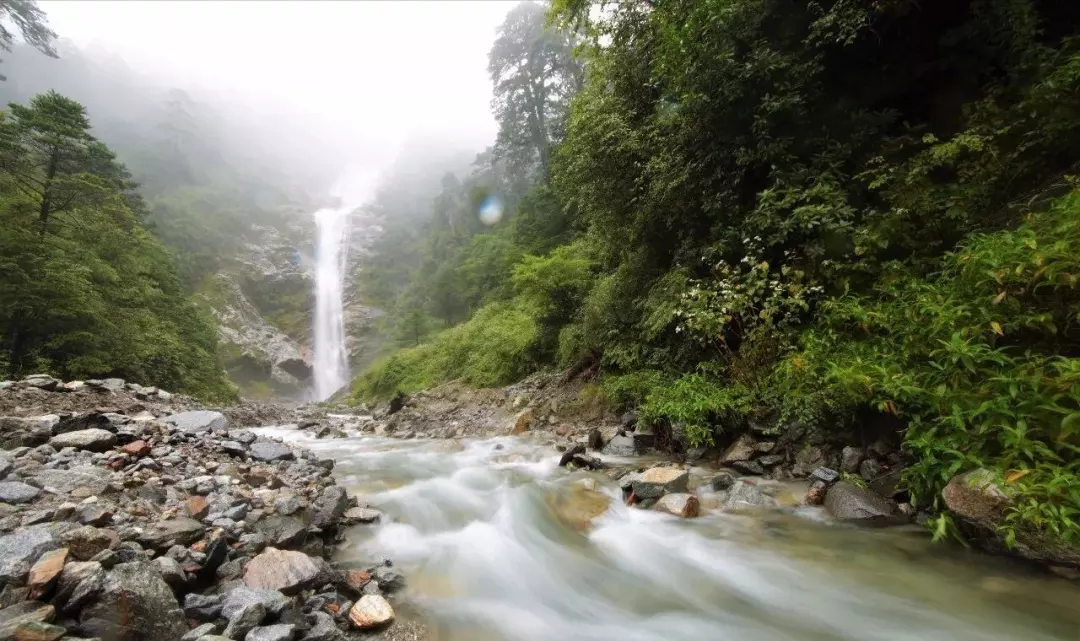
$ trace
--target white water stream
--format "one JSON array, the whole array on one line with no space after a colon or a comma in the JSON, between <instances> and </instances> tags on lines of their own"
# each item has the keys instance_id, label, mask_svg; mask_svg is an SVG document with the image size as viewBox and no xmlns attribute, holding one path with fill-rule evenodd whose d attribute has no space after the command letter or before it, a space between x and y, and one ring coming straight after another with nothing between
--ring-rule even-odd
<instances>
[{"instance_id":1,"label":"white water stream","mask_svg":"<svg viewBox=\"0 0 1080 641\"><path fill-rule=\"evenodd\" d=\"M343 206L337 209L327 208L319 210L314 214L318 232L316 260L316 301L314 325L314 394L317 401L325 400L348 383L348 355L346 351L343 307L344 279L349 241L349 216L351 208Z\"/></svg>"},{"instance_id":2,"label":"white water stream","mask_svg":"<svg viewBox=\"0 0 1080 641\"><path fill-rule=\"evenodd\" d=\"M922 528L861 529L831 522L820 508L790 507L755 513L728 513L709 509L701 518L685 521L655 512L624 507L617 484L604 474L564 471L551 447L514 437L462 442L388 439L362 436L317 441L299 431L274 429L270 432L336 458L335 476L359 499L384 511L393 521L353 528L338 556L344 562L390 557L407 578L407 587L396 599L399 616L423 618L439 641L1072 641L1080 639L1080 587L956 547L931 544ZM700 470L691 472L691 485L704 478ZM706 506L708 484L698 489Z\"/></svg>"}]
</instances>

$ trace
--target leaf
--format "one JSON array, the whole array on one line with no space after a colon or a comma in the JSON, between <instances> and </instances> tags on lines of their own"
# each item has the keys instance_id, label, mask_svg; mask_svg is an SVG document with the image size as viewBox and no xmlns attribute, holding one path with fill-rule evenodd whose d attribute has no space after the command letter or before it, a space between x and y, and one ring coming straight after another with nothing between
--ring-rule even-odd
<instances>
[{"instance_id":1,"label":"leaf","mask_svg":"<svg viewBox=\"0 0 1080 641\"><path fill-rule=\"evenodd\" d=\"M1001 325L996 321L992 321L990 324L991 327L997 335L1002 336L1004 335Z\"/></svg>"},{"instance_id":2,"label":"leaf","mask_svg":"<svg viewBox=\"0 0 1080 641\"><path fill-rule=\"evenodd\" d=\"M1004 301L1007 294L1007 290L1003 290L997 295L993 301L993 305L997 305Z\"/></svg>"},{"instance_id":3,"label":"leaf","mask_svg":"<svg viewBox=\"0 0 1080 641\"><path fill-rule=\"evenodd\" d=\"M1030 469L1024 469L1022 470L1017 470L1012 472L1005 477L1005 480L1010 483L1013 483L1027 475L1033 471Z\"/></svg>"}]
</instances>

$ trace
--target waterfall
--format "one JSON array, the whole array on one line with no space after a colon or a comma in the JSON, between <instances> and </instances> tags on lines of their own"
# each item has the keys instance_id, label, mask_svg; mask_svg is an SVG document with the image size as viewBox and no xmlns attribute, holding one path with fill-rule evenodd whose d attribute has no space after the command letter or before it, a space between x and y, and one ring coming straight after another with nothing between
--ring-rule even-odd
<instances>
[{"instance_id":1,"label":"waterfall","mask_svg":"<svg viewBox=\"0 0 1080 641\"><path fill-rule=\"evenodd\" d=\"M344 279L349 241L349 207L336 208L319 209L315 214L317 229L316 274L316 301L314 325L314 392L316 400L324 401L348 383L349 377L343 317Z\"/></svg>"}]
</instances>

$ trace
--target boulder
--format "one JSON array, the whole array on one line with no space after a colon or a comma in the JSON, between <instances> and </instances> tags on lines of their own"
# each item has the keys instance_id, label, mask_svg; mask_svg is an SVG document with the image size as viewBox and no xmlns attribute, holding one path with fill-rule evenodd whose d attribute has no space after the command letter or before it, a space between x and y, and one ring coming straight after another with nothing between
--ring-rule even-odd
<instances>
[{"instance_id":1,"label":"boulder","mask_svg":"<svg viewBox=\"0 0 1080 641\"><path fill-rule=\"evenodd\" d=\"M255 525L256 531L263 534L271 545L282 548L297 547L303 543L307 534L307 527L300 519L290 516L275 515L259 520Z\"/></svg>"},{"instance_id":2,"label":"boulder","mask_svg":"<svg viewBox=\"0 0 1080 641\"><path fill-rule=\"evenodd\" d=\"M624 436L615 436L603 447L602 452L605 455L619 457L628 457L636 455L635 443L632 437Z\"/></svg>"},{"instance_id":3,"label":"boulder","mask_svg":"<svg viewBox=\"0 0 1080 641\"><path fill-rule=\"evenodd\" d=\"M349 506L349 499L345 489L337 485L332 485L325 488L312 505L312 525L321 528L326 528L339 520Z\"/></svg>"},{"instance_id":4,"label":"boulder","mask_svg":"<svg viewBox=\"0 0 1080 641\"><path fill-rule=\"evenodd\" d=\"M214 635L219 631L219 627L213 623L204 623L188 631L179 641L198 641L204 637Z\"/></svg>"},{"instance_id":5,"label":"boulder","mask_svg":"<svg viewBox=\"0 0 1080 641\"><path fill-rule=\"evenodd\" d=\"M43 553L60 547L60 541L46 523L17 530L13 533L0 537L0 582L7 583L23 584L33 564Z\"/></svg>"},{"instance_id":6,"label":"boulder","mask_svg":"<svg viewBox=\"0 0 1080 641\"><path fill-rule=\"evenodd\" d=\"M859 475L865 480L870 481L880 475L882 468L880 463L876 460L872 458L867 458L859 465Z\"/></svg>"},{"instance_id":7,"label":"boulder","mask_svg":"<svg viewBox=\"0 0 1080 641\"><path fill-rule=\"evenodd\" d=\"M383 516L381 512L375 509L367 507L354 507L346 510L343 515L343 521L350 523L361 523L366 524L379 522Z\"/></svg>"},{"instance_id":8,"label":"boulder","mask_svg":"<svg viewBox=\"0 0 1080 641\"><path fill-rule=\"evenodd\" d=\"M719 462L723 465L730 465L733 463L743 461L748 461L755 455L755 442L753 437L749 434L742 434L727 448L721 457Z\"/></svg>"},{"instance_id":9,"label":"boulder","mask_svg":"<svg viewBox=\"0 0 1080 641\"><path fill-rule=\"evenodd\" d=\"M104 582L105 572L100 563L74 561L66 564L61 572L57 582L57 588L53 600L66 614L75 614L89 601L96 598Z\"/></svg>"},{"instance_id":10,"label":"boulder","mask_svg":"<svg viewBox=\"0 0 1080 641\"><path fill-rule=\"evenodd\" d=\"M238 613L247 608L250 604L257 603L261 604L270 616L277 617L287 608L290 602L289 598L276 589L251 588L244 585L237 585L225 595L223 604L219 601L218 608L222 616L228 619L234 618Z\"/></svg>"},{"instance_id":11,"label":"boulder","mask_svg":"<svg viewBox=\"0 0 1080 641\"><path fill-rule=\"evenodd\" d=\"M144 529L138 540L144 546L159 550L165 550L175 544L188 545L201 538L205 530L204 526L199 522L189 518L179 517L155 523Z\"/></svg>"},{"instance_id":12,"label":"boulder","mask_svg":"<svg viewBox=\"0 0 1080 641\"><path fill-rule=\"evenodd\" d=\"M72 447L76 449L97 452L106 451L116 444L117 436L112 432L97 427L59 434L50 439L49 444L58 450L67 447Z\"/></svg>"},{"instance_id":13,"label":"boulder","mask_svg":"<svg viewBox=\"0 0 1080 641\"><path fill-rule=\"evenodd\" d=\"M827 485L830 485L840 479L840 474L835 470L825 467L818 467L811 473L809 478L816 481L819 481Z\"/></svg>"},{"instance_id":14,"label":"boulder","mask_svg":"<svg viewBox=\"0 0 1080 641\"><path fill-rule=\"evenodd\" d=\"M217 619L222 613L224 596L219 594L213 595L204 595L196 593L190 593L185 596L183 604L183 611L185 616L191 619L202 622L211 622ZM276 593L284 599L283 595Z\"/></svg>"},{"instance_id":15,"label":"boulder","mask_svg":"<svg viewBox=\"0 0 1080 641\"><path fill-rule=\"evenodd\" d=\"M209 432L214 429L224 429L228 427L228 420L221 412L200 410L177 413L165 418L164 422L174 426L180 430L191 433Z\"/></svg>"},{"instance_id":16,"label":"boulder","mask_svg":"<svg viewBox=\"0 0 1080 641\"><path fill-rule=\"evenodd\" d=\"M668 493L680 493L686 491L690 473L681 469L669 467L654 467L646 471L637 477L632 486L634 494L640 499L658 498Z\"/></svg>"},{"instance_id":17,"label":"boulder","mask_svg":"<svg viewBox=\"0 0 1080 641\"><path fill-rule=\"evenodd\" d=\"M710 484L713 490L719 491L729 489L735 482L734 476L726 472L720 472L710 480Z\"/></svg>"},{"instance_id":18,"label":"boulder","mask_svg":"<svg viewBox=\"0 0 1080 641\"><path fill-rule=\"evenodd\" d=\"M855 473L859 470L859 466L866 457L866 451L862 448L848 446L842 449L841 456L840 471L847 473Z\"/></svg>"},{"instance_id":19,"label":"boulder","mask_svg":"<svg viewBox=\"0 0 1080 641\"><path fill-rule=\"evenodd\" d=\"M825 499L828 487L824 481L818 480L814 480L808 488L804 501L808 505L818 506L824 504Z\"/></svg>"},{"instance_id":20,"label":"boulder","mask_svg":"<svg viewBox=\"0 0 1080 641\"><path fill-rule=\"evenodd\" d=\"M39 496L42 491L38 488L21 482L13 481L0 482L0 501L13 504L29 503Z\"/></svg>"},{"instance_id":21,"label":"boulder","mask_svg":"<svg viewBox=\"0 0 1080 641\"><path fill-rule=\"evenodd\" d=\"M288 551L270 547L248 562L245 568L243 580L248 587L277 590L287 594L294 594L306 588L317 586L326 579L327 573L325 563L320 559L315 559L301 552Z\"/></svg>"},{"instance_id":22,"label":"boulder","mask_svg":"<svg viewBox=\"0 0 1080 641\"><path fill-rule=\"evenodd\" d=\"M899 465L879 475L868 483L870 489L883 496L893 498L901 492L900 485L904 469L904 465Z\"/></svg>"},{"instance_id":23,"label":"boulder","mask_svg":"<svg viewBox=\"0 0 1080 641\"><path fill-rule=\"evenodd\" d=\"M763 475L765 471L762 465L757 461L732 461L726 464L740 473L747 475L754 475L758 476Z\"/></svg>"},{"instance_id":24,"label":"boulder","mask_svg":"<svg viewBox=\"0 0 1080 641\"><path fill-rule=\"evenodd\" d=\"M953 477L942 491L942 498L950 511L961 517L986 526L998 525L1003 519L1004 510L1011 504L1011 499L1004 491L995 475L987 469L979 468Z\"/></svg>"},{"instance_id":25,"label":"boulder","mask_svg":"<svg viewBox=\"0 0 1080 641\"><path fill-rule=\"evenodd\" d=\"M826 510L835 518L842 520L888 522L898 521L899 514L896 503L871 491L847 482L837 482L828 489L825 499Z\"/></svg>"},{"instance_id":26,"label":"boulder","mask_svg":"<svg viewBox=\"0 0 1080 641\"><path fill-rule=\"evenodd\" d=\"M367 630L380 627L389 623L394 619L395 614L390 604L381 595L364 595L353 605L348 614L350 622L358 629Z\"/></svg>"},{"instance_id":27,"label":"boulder","mask_svg":"<svg viewBox=\"0 0 1080 641\"><path fill-rule=\"evenodd\" d=\"M698 498L695 495L687 493L671 493L663 496L658 500L654 506L655 510L668 513L683 518L694 518L700 515L700 506Z\"/></svg>"},{"instance_id":28,"label":"boulder","mask_svg":"<svg viewBox=\"0 0 1080 641\"><path fill-rule=\"evenodd\" d=\"M287 445L275 441L263 440L258 440L250 446L248 452L251 457L256 460L266 462L270 462L288 460L293 460L295 456L291 449Z\"/></svg>"},{"instance_id":29,"label":"boulder","mask_svg":"<svg viewBox=\"0 0 1080 641\"><path fill-rule=\"evenodd\" d=\"M67 631L64 627L47 623L40 621L24 621L16 627L13 634L14 641L57 641L66 635ZM70 637L66 637L71 641L79 641Z\"/></svg>"},{"instance_id":30,"label":"boulder","mask_svg":"<svg viewBox=\"0 0 1080 641\"><path fill-rule=\"evenodd\" d=\"M109 473L106 469L92 466L80 466L65 470L57 469L44 469L34 474L33 480L42 487L60 494L69 494L80 488L85 488L91 496L104 494L108 486Z\"/></svg>"},{"instance_id":31,"label":"boulder","mask_svg":"<svg viewBox=\"0 0 1080 641\"><path fill-rule=\"evenodd\" d=\"M228 619L228 623L224 631L222 636L236 640L242 640L248 633L262 622L266 618L267 613L263 605L256 602L247 604L245 607L235 612L233 616Z\"/></svg>"},{"instance_id":32,"label":"boulder","mask_svg":"<svg viewBox=\"0 0 1080 641\"><path fill-rule=\"evenodd\" d=\"M739 481L732 486L724 507L729 511L736 511L773 508L777 506L775 499L764 494L754 483Z\"/></svg>"},{"instance_id":33,"label":"boulder","mask_svg":"<svg viewBox=\"0 0 1080 641\"><path fill-rule=\"evenodd\" d=\"M816 469L820 467L835 468L829 454L823 447L810 445L806 445L796 454L794 464L792 470L792 474L800 479L808 476Z\"/></svg>"},{"instance_id":34,"label":"boulder","mask_svg":"<svg viewBox=\"0 0 1080 641\"><path fill-rule=\"evenodd\" d=\"M587 445L589 449L600 450L604 447L604 439L600 429L595 427L589 430Z\"/></svg>"},{"instance_id":35,"label":"boulder","mask_svg":"<svg viewBox=\"0 0 1080 641\"><path fill-rule=\"evenodd\" d=\"M140 561L120 564L107 573L96 601L82 610L80 620L81 628L103 638L128 639L179 639L188 629L183 614L171 589L161 577L157 568L153 563Z\"/></svg>"},{"instance_id":36,"label":"boulder","mask_svg":"<svg viewBox=\"0 0 1080 641\"><path fill-rule=\"evenodd\" d=\"M520 435L527 431L535 420L535 414L532 408L526 408L520 412L515 416L514 423L509 434L516 435Z\"/></svg>"},{"instance_id":37,"label":"boulder","mask_svg":"<svg viewBox=\"0 0 1080 641\"><path fill-rule=\"evenodd\" d=\"M337 627L332 616L324 612L317 611L311 613L310 618L312 623L310 628L303 637L302 641L341 641L344 637Z\"/></svg>"},{"instance_id":38,"label":"boulder","mask_svg":"<svg viewBox=\"0 0 1080 641\"><path fill-rule=\"evenodd\" d=\"M48 605L35 601L23 601L0 610L0 639L13 640L17 639L15 632L24 626L47 623L53 620L55 616L55 609L52 605Z\"/></svg>"},{"instance_id":39,"label":"boulder","mask_svg":"<svg viewBox=\"0 0 1080 641\"><path fill-rule=\"evenodd\" d=\"M184 586L187 580L185 572L179 562L167 556L160 556L152 560L156 566L162 579L169 585L174 588L180 588Z\"/></svg>"}]
</instances>

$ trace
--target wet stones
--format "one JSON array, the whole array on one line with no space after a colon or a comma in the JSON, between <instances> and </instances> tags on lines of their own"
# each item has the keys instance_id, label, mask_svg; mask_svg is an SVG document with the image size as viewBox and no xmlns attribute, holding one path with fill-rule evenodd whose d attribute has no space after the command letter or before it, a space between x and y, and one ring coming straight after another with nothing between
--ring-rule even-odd
<instances>
[{"instance_id":1,"label":"wet stones","mask_svg":"<svg viewBox=\"0 0 1080 641\"><path fill-rule=\"evenodd\" d=\"M655 510L667 513L682 518L694 518L700 515L700 506L698 498L695 495L686 493L674 493L664 495L658 499L654 507Z\"/></svg>"},{"instance_id":2,"label":"wet stones","mask_svg":"<svg viewBox=\"0 0 1080 641\"><path fill-rule=\"evenodd\" d=\"M824 502L826 510L835 518L842 520L863 521L880 521L887 522L896 521L899 514L896 503L871 491L846 482L838 482L828 489Z\"/></svg>"},{"instance_id":3,"label":"wet stones","mask_svg":"<svg viewBox=\"0 0 1080 641\"><path fill-rule=\"evenodd\" d=\"M687 489L689 478L689 473L682 469L667 467L656 467L645 471L633 481L632 486L633 493L640 499L656 499L668 493L681 493Z\"/></svg>"},{"instance_id":4,"label":"wet stones","mask_svg":"<svg viewBox=\"0 0 1080 641\"><path fill-rule=\"evenodd\" d=\"M634 456L637 452L633 438L628 436L619 436L615 436L603 447L602 452L605 455L617 457L629 457Z\"/></svg>"},{"instance_id":5,"label":"wet stones","mask_svg":"<svg viewBox=\"0 0 1080 641\"><path fill-rule=\"evenodd\" d=\"M720 459L720 464L732 466L733 463L749 461L754 455L756 451L753 437L749 434L743 434L737 438L735 442L728 447Z\"/></svg>"},{"instance_id":6,"label":"wet stones","mask_svg":"<svg viewBox=\"0 0 1080 641\"><path fill-rule=\"evenodd\" d=\"M772 497L765 495L755 483L744 481L738 481L731 488L724 508L729 511L741 511L776 507L777 503Z\"/></svg>"},{"instance_id":7,"label":"wet stones","mask_svg":"<svg viewBox=\"0 0 1080 641\"><path fill-rule=\"evenodd\" d=\"M394 610L384 597L377 595L363 595L351 608L348 613L349 620L357 629L366 630L378 628L391 622L395 616Z\"/></svg>"}]
</instances>

